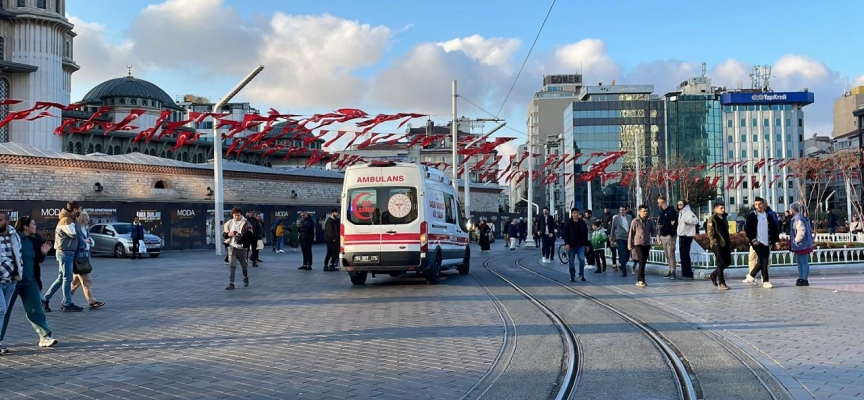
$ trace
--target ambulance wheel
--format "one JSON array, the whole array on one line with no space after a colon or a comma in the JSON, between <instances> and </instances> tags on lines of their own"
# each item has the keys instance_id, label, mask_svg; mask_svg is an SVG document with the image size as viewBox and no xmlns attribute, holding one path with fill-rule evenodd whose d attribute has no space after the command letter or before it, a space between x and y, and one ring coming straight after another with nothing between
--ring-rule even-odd
<instances>
[{"instance_id":1,"label":"ambulance wheel","mask_svg":"<svg viewBox=\"0 0 864 400\"><path fill-rule=\"evenodd\" d=\"M437 254L434 262L430 269L426 273L426 278L427 284L432 285L436 285L440 283L441 277L441 255Z\"/></svg>"},{"instance_id":2,"label":"ambulance wheel","mask_svg":"<svg viewBox=\"0 0 864 400\"><path fill-rule=\"evenodd\" d=\"M350 279L353 285L364 285L367 279L368 272L355 272L349 274Z\"/></svg>"},{"instance_id":3,"label":"ambulance wheel","mask_svg":"<svg viewBox=\"0 0 864 400\"><path fill-rule=\"evenodd\" d=\"M460 275L467 275L470 271L470 247L466 247L465 255L464 256L463 263L457 267L457 271L458 271Z\"/></svg>"}]
</instances>

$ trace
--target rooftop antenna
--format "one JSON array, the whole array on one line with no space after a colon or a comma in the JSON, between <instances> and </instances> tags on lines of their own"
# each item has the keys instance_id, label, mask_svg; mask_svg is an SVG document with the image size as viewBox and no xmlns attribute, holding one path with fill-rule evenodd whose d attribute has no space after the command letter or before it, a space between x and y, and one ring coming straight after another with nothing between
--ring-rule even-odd
<instances>
[{"instance_id":1,"label":"rooftop antenna","mask_svg":"<svg viewBox=\"0 0 864 400\"><path fill-rule=\"evenodd\" d=\"M702 77L705 77L707 73L707 63L703 61L702 64Z\"/></svg>"},{"instance_id":2,"label":"rooftop antenna","mask_svg":"<svg viewBox=\"0 0 864 400\"><path fill-rule=\"evenodd\" d=\"M762 67L757 65L753 67L753 71L749 75L751 79L751 89L757 90L760 89L761 85L761 79L760 68Z\"/></svg>"},{"instance_id":3,"label":"rooftop antenna","mask_svg":"<svg viewBox=\"0 0 864 400\"><path fill-rule=\"evenodd\" d=\"M128 76L131 77L132 77L132 66L131 64L127 64L126 66L128 71Z\"/></svg>"},{"instance_id":4,"label":"rooftop antenna","mask_svg":"<svg viewBox=\"0 0 864 400\"><path fill-rule=\"evenodd\" d=\"M763 82L763 90L767 92L771 91L770 84L770 80L772 72L772 67L770 66L763 66L759 69L761 69L761 78Z\"/></svg>"}]
</instances>

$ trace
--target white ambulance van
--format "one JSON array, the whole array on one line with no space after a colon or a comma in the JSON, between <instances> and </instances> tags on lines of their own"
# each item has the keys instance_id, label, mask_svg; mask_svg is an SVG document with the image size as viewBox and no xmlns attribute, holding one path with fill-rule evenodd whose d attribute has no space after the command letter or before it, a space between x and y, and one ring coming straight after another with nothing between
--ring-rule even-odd
<instances>
[{"instance_id":1,"label":"white ambulance van","mask_svg":"<svg viewBox=\"0 0 864 400\"><path fill-rule=\"evenodd\" d=\"M428 284L439 284L442 270L456 268L460 274L468 274L470 266L470 249L467 230L460 211L457 192L451 185L450 179L441 171L418 164L387 161L376 161L347 168L341 195L340 262L343 270L348 272L352 283L357 286L365 284L368 274L387 274L394 277L409 272L423 273Z\"/></svg>"}]
</instances>

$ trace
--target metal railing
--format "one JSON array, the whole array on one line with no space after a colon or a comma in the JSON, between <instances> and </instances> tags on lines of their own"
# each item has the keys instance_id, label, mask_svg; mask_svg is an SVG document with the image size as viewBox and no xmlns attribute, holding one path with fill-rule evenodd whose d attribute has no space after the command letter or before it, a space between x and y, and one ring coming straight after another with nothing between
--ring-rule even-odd
<instances>
[{"instance_id":1,"label":"metal railing","mask_svg":"<svg viewBox=\"0 0 864 400\"><path fill-rule=\"evenodd\" d=\"M809 256L809 265L820 265L854 263L864 263L864 248L832 248L826 249L816 248ZM691 255L693 268L711 269L715 268L715 256L711 253L702 251L698 252L693 251ZM771 266L797 266L796 254L785 250L771 252ZM729 268L749 268L749 251L732 253L732 261ZM667 265L667 259L662 249L651 249L649 255L648 264Z\"/></svg>"}]
</instances>

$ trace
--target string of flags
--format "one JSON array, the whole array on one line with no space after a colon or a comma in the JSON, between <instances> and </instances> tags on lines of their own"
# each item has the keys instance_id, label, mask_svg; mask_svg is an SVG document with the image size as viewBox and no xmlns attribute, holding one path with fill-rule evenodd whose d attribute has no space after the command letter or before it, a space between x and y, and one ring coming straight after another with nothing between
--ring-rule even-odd
<instances>
[{"instance_id":1,"label":"string of flags","mask_svg":"<svg viewBox=\"0 0 864 400\"><path fill-rule=\"evenodd\" d=\"M161 111L152 126L143 129L132 124L148 111L143 109L131 109L125 117L116 122L102 120L114 107L101 106L89 117L59 117L51 112L76 110L87 105L76 103L68 105L51 102L36 101L32 107L8 113L0 123L0 129L13 121L34 121L44 118L62 118L62 123L53 131L56 135L84 133L100 128L104 135L116 131L138 131L132 143L170 138L176 140L172 152L199 140L201 133L188 129L189 125L202 123L210 117L216 129L226 128L221 138L231 140L225 155L253 150L266 157L284 150L283 160L298 156L308 157L303 168L323 162L331 163L334 168L341 169L368 160L364 157L347 151L353 149L363 150L374 146L386 146L391 149L446 145L451 134L378 133L371 130L385 123L398 121L398 129L411 120L428 116L417 113L378 114L373 116L357 108L341 108L329 113L317 114L305 117L297 114L284 114L272 108L265 114L247 114L238 122L229 113L189 112L184 120L169 121L173 111ZM737 188L747 181L754 186L767 183L771 188L782 176L775 174L768 179L760 170L769 166L775 173L785 167L788 177L797 178L801 173L809 179L838 179L838 174L825 172L828 161L808 158L762 158L754 164L753 175L747 175L747 161L730 161L671 168L657 168L640 172L638 177L634 171L607 172L608 168L620 160L628 152L620 151L547 155L525 152L509 155L503 171L499 168L505 156L496 154L500 146L516 139L512 137L494 137L468 135L456 143L461 160L456 166L443 162L422 162L428 166L444 170L455 167L460 175L467 169L480 173L480 181L496 178L500 181L520 183L529 177L523 166L525 160L541 158L542 162L530 178L547 185L563 180L566 184L599 180L605 185L609 180L618 179L621 186L628 186L636 179L645 179L649 185L663 186L667 182L689 182L709 188L721 184L721 175L727 176L724 188ZM323 147L330 148L341 138L349 139L343 150L331 152L309 148L314 141L325 140ZM358 130L332 130L330 125L352 122ZM8 99L0 102L0 106L18 105L22 100ZM585 172L558 173L563 169L573 171L578 163Z\"/></svg>"}]
</instances>

